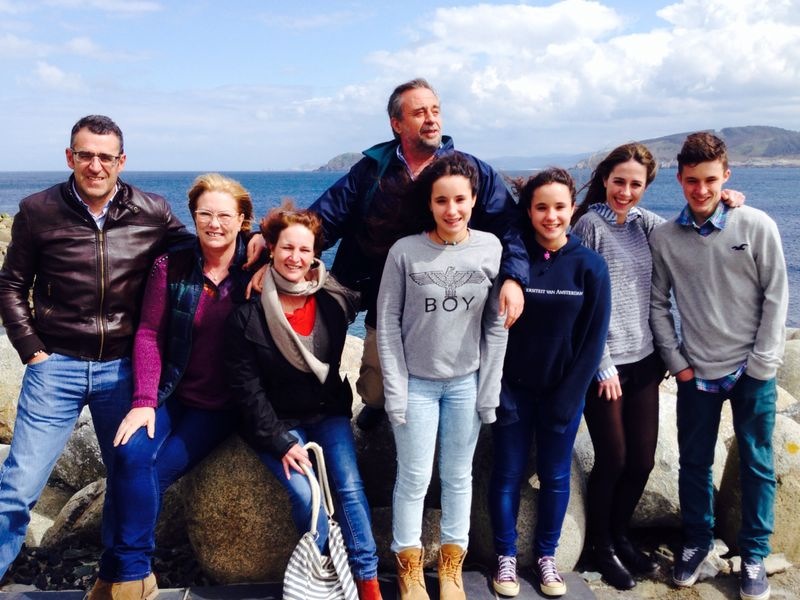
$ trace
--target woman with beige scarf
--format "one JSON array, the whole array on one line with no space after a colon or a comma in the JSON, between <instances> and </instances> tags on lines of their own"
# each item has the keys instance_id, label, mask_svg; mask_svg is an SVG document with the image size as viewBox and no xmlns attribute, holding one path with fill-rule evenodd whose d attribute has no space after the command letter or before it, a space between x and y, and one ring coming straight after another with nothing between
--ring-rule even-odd
<instances>
[{"instance_id":1,"label":"woman with beige scarf","mask_svg":"<svg viewBox=\"0 0 800 600\"><path fill-rule=\"evenodd\" d=\"M271 212L261 221L261 230L271 253L271 260L264 277L261 295L234 311L228 321L225 340L226 368L233 395L241 410L244 424L243 435L269 469L287 489L291 500L293 520L299 531L306 531L311 518L311 489L302 465L312 466L303 444L313 440L323 448L345 543L361 600L381 599L377 578L377 553L371 528L370 513L357 465L351 423L352 392L348 382L340 377L339 366L348 326L355 314L356 295L331 278L318 257L322 247L321 221L316 214L307 210L295 210L289 201ZM324 552L327 539L327 520L320 513L318 547Z\"/></svg>"}]
</instances>

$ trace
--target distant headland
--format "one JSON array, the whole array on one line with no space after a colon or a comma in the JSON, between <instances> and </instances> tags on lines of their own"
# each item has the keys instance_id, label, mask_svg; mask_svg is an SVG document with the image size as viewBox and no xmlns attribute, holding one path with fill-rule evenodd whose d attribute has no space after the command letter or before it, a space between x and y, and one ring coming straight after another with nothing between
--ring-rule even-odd
<instances>
[{"instance_id":1,"label":"distant headland","mask_svg":"<svg viewBox=\"0 0 800 600\"><path fill-rule=\"evenodd\" d=\"M725 140L728 147L730 161L732 166L768 167L800 167L800 132L769 126L745 126L724 128L714 132ZM579 168L594 168L611 149L611 147L594 152L575 155L558 155L523 157L509 156L492 159L482 157L499 170L525 170L536 169L551 165ZM685 138L690 132L683 132L656 138L641 140L654 154L662 168L676 167L676 156ZM363 157L361 153L349 152L336 156L314 171L346 171Z\"/></svg>"}]
</instances>

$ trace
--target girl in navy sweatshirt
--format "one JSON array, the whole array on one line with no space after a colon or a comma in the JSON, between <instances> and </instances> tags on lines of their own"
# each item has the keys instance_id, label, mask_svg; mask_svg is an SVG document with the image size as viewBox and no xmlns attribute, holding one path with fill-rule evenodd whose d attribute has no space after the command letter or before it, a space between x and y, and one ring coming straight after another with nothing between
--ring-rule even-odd
<instances>
[{"instance_id":1,"label":"girl in navy sweatshirt","mask_svg":"<svg viewBox=\"0 0 800 600\"><path fill-rule=\"evenodd\" d=\"M534 535L534 572L543 593L554 596L566 594L566 587L556 567L554 557L568 503L572 450L583 408L585 395L603 353L610 315L610 281L606 263L600 255L582 245L580 239L567 233L575 203L575 183L564 169L550 168L528 179L520 189L520 204L529 222L524 237L530 259L529 283L525 290L525 311L510 331L505 359L497 421L493 424L494 462L489 495L489 504L498 564L493 580L494 589L502 595L515 596L519 590L516 571L516 526L522 479L531 475L526 470L531 444L536 441L536 469L540 483L537 526Z\"/></svg>"}]
</instances>

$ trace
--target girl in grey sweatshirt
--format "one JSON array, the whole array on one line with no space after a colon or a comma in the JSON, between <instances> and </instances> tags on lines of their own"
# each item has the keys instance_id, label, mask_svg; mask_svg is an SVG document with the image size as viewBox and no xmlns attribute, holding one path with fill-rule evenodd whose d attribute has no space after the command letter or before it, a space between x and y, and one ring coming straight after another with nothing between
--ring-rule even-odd
<instances>
[{"instance_id":1,"label":"girl in grey sweatshirt","mask_svg":"<svg viewBox=\"0 0 800 600\"><path fill-rule=\"evenodd\" d=\"M494 235L467 228L477 192L477 173L469 159L457 153L432 162L417 181L415 200L425 211L427 221L424 232L400 239L390 250L383 272L378 299L377 341L384 379L385 405L393 431L397 452L397 474L393 502L393 550L396 554L401 596L426 594L421 569L422 554L421 533L424 498L429 485L438 436L442 498L440 570L440 587L444 595L461 588L461 566L467 547L470 515L472 459L481 422L494 422L507 337L498 303L501 244Z\"/></svg>"}]
</instances>

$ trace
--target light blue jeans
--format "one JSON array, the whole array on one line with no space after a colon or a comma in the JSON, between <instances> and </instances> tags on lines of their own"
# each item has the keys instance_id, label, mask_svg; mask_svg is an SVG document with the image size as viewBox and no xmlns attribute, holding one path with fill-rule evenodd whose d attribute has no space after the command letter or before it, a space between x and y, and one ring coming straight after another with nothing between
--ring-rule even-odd
<instances>
[{"instance_id":1,"label":"light blue jeans","mask_svg":"<svg viewBox=\"0 0 800 600\"><path fill-rule=\"evenodd\" d=\"M102 362L81 360L54 353L47 360L26 367L19 398L13 438L9 454L0 471L0 577L4 574L17 555L24 540L31 509L38 499L58 458L72 433L75 423L84 405L88 404L104 462L108 472L112 463L113 439L120 422L130 407L132 388L130 358ZM112 494L107 491L103 514L103 541L110 543L113 529Z\"/></svg>"},{"instance_id":2,"label":"light blue jeans","mask_svg":"<svg viewBox=\"0 0 800 600\"><path fill-rule=\"evenodd\" d=\"M476 408L477 376L477 372L447 380L431 380L409 376L406 424L392 426L397 452L397 474L393 497L393 538L391 549L396 553L406 548L420 547L424 500L431 478L438 431L439 445L439 469L441 484L441 543L457 544L466 550L468 543L472 490L472 462L480 428L480 419Z\"/></svg>"}]
</instances>

